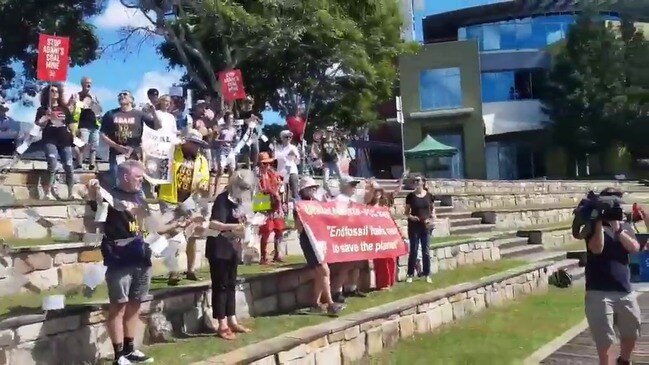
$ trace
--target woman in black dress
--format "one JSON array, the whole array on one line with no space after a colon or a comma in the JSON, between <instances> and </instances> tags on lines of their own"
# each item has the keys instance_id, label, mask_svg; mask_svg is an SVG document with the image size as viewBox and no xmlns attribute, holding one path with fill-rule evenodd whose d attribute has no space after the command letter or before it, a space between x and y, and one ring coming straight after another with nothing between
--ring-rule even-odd
<instances>
[{"instance_id":1,"label":"woman in black dress","mask_svg":"<svg viewBox=\"0 0 649 365\"><path fill-rule=\"evenodd\" d=\"M426 277L427 282L431 283L430 272L430 259L429 248L433 222L435 218L434 202L434 198L426 189L426 180L420 176L414 177L415 185L415 190L407 195L406 202L405 213L408 219L408 223L409 253L407 271L407 282L412 282L416 263L418 250L421 246L423 267L422 276Z\"/></svg>"},{"instance_id":2,"label":"woman in black dress","mask_svg":"<svg viewBox=\"0 0 649 365\"><path fill-rule=\"evenodd\" d=\"M213 318L218 320L217 336L227 340L236 340L236 333L247 333L251 331L236 321L236 282L238 265L241 259L241 242L244 235L247 212L252 212L252 191L257 182L251 170L239 170L232 173L227 186L215 199L209 223L206 228L219 232L216 236L208 236L206 244L206 255L209 261L212 287Z\"/></svg>"}]
</instances>

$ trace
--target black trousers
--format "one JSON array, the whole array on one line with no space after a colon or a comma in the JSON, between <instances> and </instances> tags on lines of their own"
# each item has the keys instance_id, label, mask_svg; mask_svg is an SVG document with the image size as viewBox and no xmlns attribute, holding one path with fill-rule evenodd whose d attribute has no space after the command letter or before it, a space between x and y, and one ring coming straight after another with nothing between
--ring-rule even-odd
<instances>
[{"instance_id":1,"label":"black trousers","mask_svg":"<svg viewBox=\"0 0 649 365\"><path fill-rule=\"evenodd\" d=\"M234 316L236 313L236 285L238 262L236 258L227 260L223 259L209 258L210 271L212 286L212 296L213 318L219 319L223 319L228 316Z\"/></svg>"}]
</instances>

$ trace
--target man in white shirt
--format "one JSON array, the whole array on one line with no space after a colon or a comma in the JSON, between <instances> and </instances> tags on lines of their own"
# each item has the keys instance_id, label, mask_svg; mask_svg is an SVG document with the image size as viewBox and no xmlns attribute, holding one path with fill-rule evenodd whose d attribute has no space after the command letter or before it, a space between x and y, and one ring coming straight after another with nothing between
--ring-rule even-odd
<instances>
[{"instance_id":1,"label":"man in white shirt","mask_svg":"<svg viewBox=\"0 0 649 365\"><path fill-rule=\"evenodd\" d=\"M360 291L357 286L360 274L355 261L351 262L345 262L333 264L339 273L335 285L332 280L332 297L335 302L340 303L345 303L345 296L366 297L366 294ZM340 193L335 197L334 201L344 203L356 202L355 199L358 185L361 181L350 176L345 175L340 178L339 183Z\"/></svg>"},{"instance_id":2,"label":"man in white shirt","mask_svg":"<svg viewBox=\"0 0 649 365\"><path fill-rule=\"evenodd\" d=\"M291 144L293 133L287 130L285 130L280 133L281 144L275 147L274 156L277 160L277 170L283 178L283 181L288 183L290 190L290 196L294 201L297 200L298 192L298 183L299 179L298 174L298 165L300 158L300 152L296 145Z\"/></svg>"}]
</instances>

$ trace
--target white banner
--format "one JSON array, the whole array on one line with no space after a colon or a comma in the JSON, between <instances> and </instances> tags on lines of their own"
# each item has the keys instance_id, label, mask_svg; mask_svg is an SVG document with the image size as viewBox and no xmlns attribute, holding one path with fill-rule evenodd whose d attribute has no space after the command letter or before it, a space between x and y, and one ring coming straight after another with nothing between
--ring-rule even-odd
<instances>
[{"instance_id":1,"label":"white banner","mask_svg":"<svg viewBox=\"0 0 649 365\"><path fill-rule=\"evenodd\" d=\"M144 125L143 128L142 141L143 163L145 167L145 177L152 185L168 184L172 182L172 168L175 145L179 143L177 137L168 133L163 130L154 130Z\"/></svg>"}]
</instances>

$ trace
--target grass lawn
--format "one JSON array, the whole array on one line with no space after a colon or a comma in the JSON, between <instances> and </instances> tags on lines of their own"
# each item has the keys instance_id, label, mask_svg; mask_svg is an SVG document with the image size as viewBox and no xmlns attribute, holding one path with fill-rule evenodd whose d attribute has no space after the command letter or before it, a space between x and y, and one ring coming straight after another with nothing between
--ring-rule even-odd
<instances>
[{"instance_id":1,"label":"grass lawn","mask_svg":"<svg viewBox=\"0 0 649 365\"><path fill-rule=\"evenodd\" d=\"M56 239L49 237L50 238L28 239L23 239L11 238L2 242L10 247L18 248L22 247L26 247L41 246L53 244L70 243L78 242L78 241L62 239Z\"/></svg>"},{"instance_id":2,"label":"grass lawn","mask_svg":"<svg viewBox=\"0 0 649 365\"><path fill-rule=\"evenodd\" d=\"M549 230L565 228L570 228L572 223L572 220L568 221L567 221L555 223L543 224L528 226L523 227L518 230L522 231L543 230Z\"/></svg>"},{"instance_id":3,"label":"grass lawn","mask_svg":"<svg viewBox=\"0 0 649 365\"><path fill-rule=\"evenodd\" d=\"M159 344L146 347L143 351L154 357L156 364L186 364L194 361L198 361L267 339L308 326L314 325L327 321L330 317L323 315L311 315L289 314L285 315L253 318L244 322L255 330L250 334L240 336L236 341L225 341L217 339L212 335L179 340L172 344ZM348 305L342 315L349 314L415 295L465 282L472 281L522 265L522 261L512 260L502 260L495 262L491 262L462 267L455 270L442 272L433 276L433 284L428 284L424 281L417 281L411 284L399 283L390 291L380 291L371 293L366 299L350 298Z\"/></svg>"},{"instance_id":4,"label":"grass lawn","mask_svg":"<svg viewBox=\"0 0 649 365\"><path fill-rule=\"evenodd\" d=\"M584 318L583 301L584 292L582 288L559 289L552 286L547 294L531 295L503 307L489 309L475 316L444 327L435 333L417 336L400 342L395 348L364 360L360 364L407 364L412 365L445 364L520 364L535 351L577 324Z\"/></svg>"},{"instance_id":5,"label":"grass lawn","mask_svg":"<svg viewBox=\"0 0 649 365\"><path fill-rule=\"evenodd\" d=\"M13 315L33 312L41 307L43 297L48 295L61 294L66 294L66 306L82 305L87 304L102 304L107 302L107 289L105 285L99 285L89 298L84 296L81 287L63 288L59 288L39 293L23 293L7 296L3 296L0 302L0 317L10 314ZM244 278L257 275L271 273L277 271L289 269L303 264L305 259L301 256L287 256L284 264L263 266L257 264L249 265L240 265L238 271L239 277ZM170 288L167 284L167 275L158 275L153 277L151 285L151 291ZM197 272L199 276L209 281L209 266ZM180 285L186 285L194 282L182 280Z\"/></svg>"}]
</instances>

